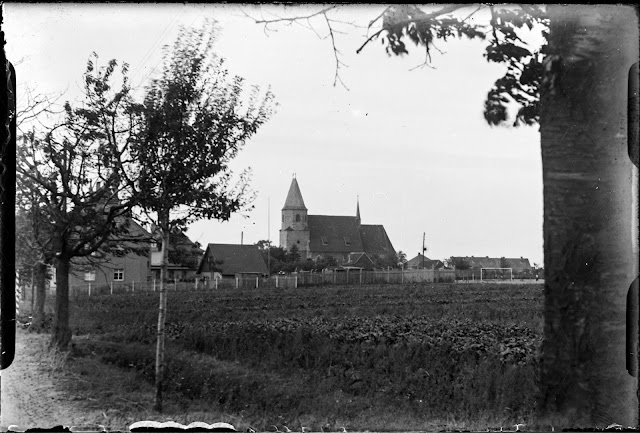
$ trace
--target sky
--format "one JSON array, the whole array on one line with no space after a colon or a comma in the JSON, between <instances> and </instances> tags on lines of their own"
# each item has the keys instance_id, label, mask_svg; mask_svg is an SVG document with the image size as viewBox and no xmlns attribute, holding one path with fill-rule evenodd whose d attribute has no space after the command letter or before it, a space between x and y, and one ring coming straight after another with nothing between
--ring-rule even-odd
<instances>
[{"instance_id":1,"label":"sky","mask_svg":"<svg viewBox=\"0 0 640 433\"><path fill-rule=\"evenodd\" d=\"M542 167L538 127L489 127L482 116L484 100L494 81L503 74L505 66L487 62L483 55L486 42L456 38L437 42L429 67L415 68L424 62L424 50L408 44L409 56L389 57L378 39L355 54L366 39L366 25L384 10L381 5L349 5L330 15L335 21L335 43L343 66L338 71L343 84L334 84L336 61L327 26L320 16L310 21L313 30L299 23L257 24L254 20L307 14L319 10L321 6L138 4L64 4L4 3L4 17L7 57L15 64L19 90L28 88L37 93L64 94L63 99L74 100L79 96L82 75L92 51L105 63L112 58L128 63L131 82L140 88L161 70L162 46L174 42L179 26L198 26L206 16L216 19L220 28L215 50L225 59L229 71L264 89L270 86L278 104L276 114L250 139L231 165L235 173L251 167L251 186L256 194L253 210L233 216L229 222L200 221L189 226L187 236L201 243L253 243L266 238L279 245L280 215L294 173L310 215L355 215L358 196L363 224L383 224L394 247L412 258L420 252L425 234L428 258L439 259L455 256L526 257L532 263L543 263L543 234ZM486 23L486 14L478 13L469 19Z\"/></svg>"}]
</instances>

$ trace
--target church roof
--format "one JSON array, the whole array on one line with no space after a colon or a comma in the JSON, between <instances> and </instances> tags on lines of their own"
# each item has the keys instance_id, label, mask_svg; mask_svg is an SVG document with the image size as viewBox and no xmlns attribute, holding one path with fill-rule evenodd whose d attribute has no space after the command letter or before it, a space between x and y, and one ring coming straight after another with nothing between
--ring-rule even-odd
<instances>
[{"instance_id":1,"label":"church roof","mask_svg":"<svg viewBox=\"0 0 640 433\"><path fill-rule=\"evenodd\" d=\"M308 210L305 206L299 186L297 182L296 178L293 178L283 209L284 210Z\"/></svg>"},{"instance_id":2,"label":"church roof","mask_svg":"<svg viewBox=\"0 0 640 433\"><path fill-rule=\"evenodd\" d=\"M362 246L359 229L359 225L356 217L348 216L308 215L308 225L310 233L310 250L314 252L339 253L346 253L356 251L365 251Z\"/></svg>"},{"instance_id":3,"label":"church roof","mask_svg":"<svg viewBox=\"0 0 640 433\"><path fill-rule=\"evenodd\" d=\"M385 229L383 225L360 225L360 231L363 249L363 250L369 254L387 254L391 253L395 255L395 251L388 237Z\"/></svg>"}]
</instances>

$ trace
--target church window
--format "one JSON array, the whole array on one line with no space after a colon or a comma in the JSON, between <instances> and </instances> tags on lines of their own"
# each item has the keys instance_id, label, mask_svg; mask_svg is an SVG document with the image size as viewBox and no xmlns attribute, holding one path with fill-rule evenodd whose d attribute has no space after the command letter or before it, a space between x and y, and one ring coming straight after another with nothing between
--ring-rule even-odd
<instances>
[{"instance_id":1,"label":"church window","mask_svg":"<svg viewBox=\"0 0 640 433\"><path fill-rule=\"evenodd\" d=\"M299 214L296 214L296 222L300 222L301 219Z\"/></svg>"}]
</instances>

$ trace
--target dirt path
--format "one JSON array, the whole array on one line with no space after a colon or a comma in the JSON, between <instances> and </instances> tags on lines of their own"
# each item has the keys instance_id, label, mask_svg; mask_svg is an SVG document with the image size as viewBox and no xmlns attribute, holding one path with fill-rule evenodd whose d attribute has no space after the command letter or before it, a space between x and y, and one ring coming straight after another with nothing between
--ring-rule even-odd
<instances>
[{"instance_id":1,"label":"dirt path","mask_svg":"<svg viewBox=\"0 0 640 433\"><path fill-rule=\"evenodd\" d=\"M59 391L63 375L55 370L55 359L48 359L43 354L49 336L29 333L22 329L18 329L16 333L16 355L12 364L7 369L0 371L1 383L1 417L0 426L5 432L9 425L16 425L22 428L48 428L56 425L73 426L86 425L90 417L79 408L73 397L66 395Z\"/></svg>"}]
</instances>

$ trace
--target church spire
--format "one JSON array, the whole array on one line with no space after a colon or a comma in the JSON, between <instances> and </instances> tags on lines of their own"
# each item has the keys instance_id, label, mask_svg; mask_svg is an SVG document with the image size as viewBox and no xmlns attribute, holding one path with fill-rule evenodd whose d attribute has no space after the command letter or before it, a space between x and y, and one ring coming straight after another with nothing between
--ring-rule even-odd
<instances>
[{"instance_id":1,"label":"church spire","mask_svg":"<svg viewBox=\"0 0 640 433\"><path fill-rule=\"evenodd\" d=\"M356 218L358 222L359 224L361 219L360 217L359 200L359 196L357 196L357 205Z\"/></svg>"},{"instance_id":2,"label":"church spire","mask_svg":"<svg viewBox=\"0 0 640 433\"><path fill-rule=\"evenodd\" d=\"M286 200L284 205L283 210L291 209L292 210L307 210L306 206L305 206L297 180L294 174Z\"/></svg>"}]
</instances>

